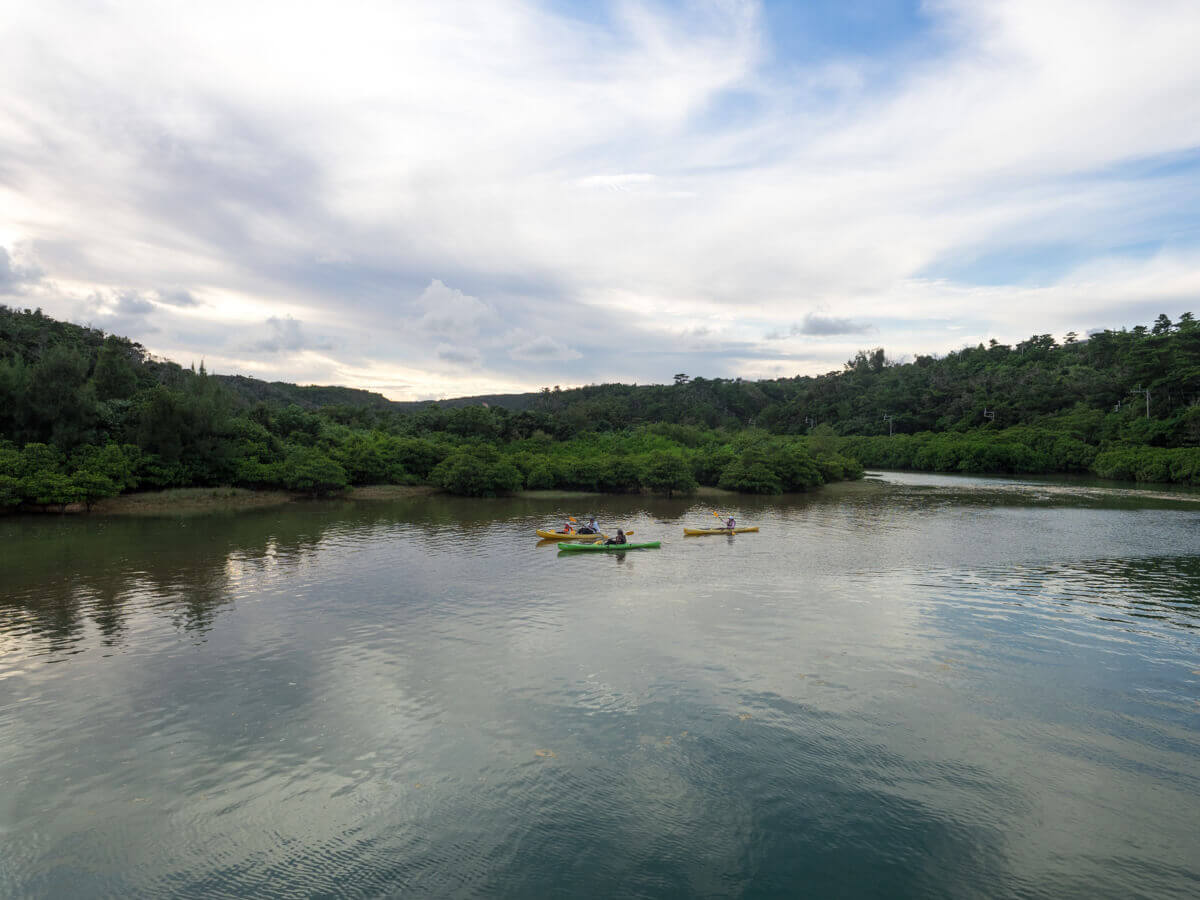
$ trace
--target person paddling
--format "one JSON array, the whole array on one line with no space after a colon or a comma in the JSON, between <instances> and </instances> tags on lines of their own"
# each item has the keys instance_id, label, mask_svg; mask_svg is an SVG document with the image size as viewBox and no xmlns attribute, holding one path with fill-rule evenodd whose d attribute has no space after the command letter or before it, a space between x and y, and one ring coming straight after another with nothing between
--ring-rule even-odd
<instances>
[{"instance_id":1,"label":"person paddling","mask_svg":"<svg viewBox=\"0 0 1200 900\"><path fill-rule=\"evenodd\" d=\"M734 530L736 526L736 522L734 516L729 516L725 524L725 528L729 530Z\"/></svg>"},{"instance_id":2,"label":"person paddling","mask_svg":"<svg viewBox=\"0 0 1200 900\"><path fill-rule=\"evenodd\" d=\"M579 529L579 534L584 535L591 535L600 534L600 530L595 517L591 516L586 524Z\"/></svg>"},{"instance_id":3,"label":"person paddling","mask_svg":"<svg viewBox=\"0 0 1200 900\"><path fill-rule=\"evenodd\" d=\"M570 521L569 521L564 524L563 528L557 533L564 534L572 534L572 529Z\"/></svg>"},{"instance_id":4,"label":"person paddling","mask_svg":"<svg viewBox=\"0 0 1200 900\"><path fill-rule=\"evenodd\" d=\"M618 545L627 543L627 538L622 528L618 528L616 536L605 541L604 545Z\"/></svg>"}]
</instances>

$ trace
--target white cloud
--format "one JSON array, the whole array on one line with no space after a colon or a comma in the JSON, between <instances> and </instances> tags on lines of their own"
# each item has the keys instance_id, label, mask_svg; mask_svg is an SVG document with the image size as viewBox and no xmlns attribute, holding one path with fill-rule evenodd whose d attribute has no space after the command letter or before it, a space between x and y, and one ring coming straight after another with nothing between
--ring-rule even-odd
<instances>
[{"instance_id":1,"label":"white cloud","mask_svg":"<svg viewBox=\"0 0 1200 900\"><path fill-rule=\"evenodd\" d=\"M30 286L41 280L43 273L39 267L31 263L23 263L10 254L6 247L0 245L0 296L12 296L22 293Z\"/></svg>"},{"instance_id":2,"label":"white cloud","mask_svg":"<svg viewBox=\"0 0 1200 900\"><path fill-rule=\"evenodd\" d=\"M773 68L759 4L729 0L672 7L631 1L612 6L613 27L584 24L522 0L238 4L216 0L188 13L147 0L100 7L72 0L5 4L0 19L0 209L0 239L37 259L39 278L19 281L22 300L62 315L85 316L93 294L114 325L156 327L153 351L217 361L224 336L277 318L260 343L280 348L257 371L298 377L288 356L315 349L288 333L288 315L328 340L328 377L375 379L376 367L408 397L474 386L668 379L675 370L749 376L767 366L824 372L852 354L859 339L844 324L875 326L869 338L895 354L949 350L970 334L1017 340L1031 333L1133 323L1155 306L1174 316L1195 301L1196 223L1179 212L1200 206L1200 182L1186 165L1149 178L1129 167L1200 147L1200 11L1191 0L981 3L941 0L926 7L946 45L936 56L884 63L855 56ZM1073 261L1035 279L1021 276L1021 253L1067 244ZM964 274L996 248L1007 252L1011 277L981 287ZM119 318L112 298L129 289L154 310ZM678 339L701 323L720 339ZM12 260L0 272L0 292L16 285ZM1121 247L1165 244L1139 257Z\"/></svg>"},{"instance_id":3,"label":"white cloud","mask_svg":"<svg viewBox=\"0 0 1200 900\"><path fill-rule=\"evenodd\" d=\"M468 295L457 289L447 287L443 282L434 278L417 299L417 307L421 314L417 322L418 327L427 333L460 336L477 334L482 328L495 321L495 313L489 306L475 297Z\"/></svg>"},{"instance_id":4,"label":"white cloud","mask_svg":"<svg viewBox=\"0 0 1200 900\"><path fill-rule=\"evenodd\" d=\"M312 339L301 322L289 316L281 317L274 316L267 319L265 323L266 336L250 344L248 349L254 352L272 354L297 352L310 349L330 349L329 341Z\"/></svg>"},{"instance_id":5,"label":"white cloud","mask_svg":"<svg viewBox=\"0 0 1200 900\"><path fill-rule=\"evenodd\" d=\"M575 183L582 188L600 188L612 190L621 190L626 189L630 186L652 183L655 179L655 175L643 173L624 173L626 174L592 175L580 179Z\"/></svg>"}]
</instances>

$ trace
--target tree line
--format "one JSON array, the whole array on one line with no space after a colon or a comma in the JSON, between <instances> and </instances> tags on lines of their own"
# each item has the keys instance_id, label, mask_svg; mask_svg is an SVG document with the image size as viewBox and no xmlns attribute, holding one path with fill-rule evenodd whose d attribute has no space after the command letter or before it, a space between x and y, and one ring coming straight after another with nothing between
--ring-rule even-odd
<instances>
[{"instance_id":1,"label":"tree line","mask_svg":"<svg viewBox=\"0 0 1200 900\"><path fill-rule=\"evenodd\" d=\"M758 381L676 375L671 385L608 384L492 398L493 403L397 404L363 390L293 386L218 375L153 357L136 342L29 311L0 306L0 505L89 503L125 490L225 484L322 494L366 483L431 484L458 494L489 495L526 488L682 492L701 484L765 493L801 489L861 473L861 465L979 473L1092 472L1105 477L1199 484L1200 469L1200 328L1189 313L1174 322L1161 315L1152 325L1064 338L1038 334L1011 347L995 342L897 364L880 348L860 351L836 373Z\"/></svg>"},{"instance_id":2,"label":"tree line","mask_svg":"<svg viewBox=\"0 0 1200 900\"><path fill-rule=\"evenodd\" d=\"M834 480L861 476L861 466L829 447L813 453L804 437L775 435L757 429L717 429L651 422L619 429L582 427L571 418L543 408L519 412L476 405L452 409L429 406L408 414L374 401L364 405L331 404L314 409L246 398L223 379L149 355L142 346L124 338L55 320L37 311L0 308L0 507L86 505L128 490L228 484L260 489L273 488L322 495L360 484L430 484L459 495L488 496L530 488L555 488L615 492L688 492L702 483L761 493L801 490Z\"/></svg>"}]
</instances>

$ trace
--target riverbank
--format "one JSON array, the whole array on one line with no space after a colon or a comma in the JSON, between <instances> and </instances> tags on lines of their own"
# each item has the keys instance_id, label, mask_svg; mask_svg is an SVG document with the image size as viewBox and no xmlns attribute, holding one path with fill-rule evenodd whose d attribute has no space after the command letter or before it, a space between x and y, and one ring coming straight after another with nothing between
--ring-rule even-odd
<instances>
[{"instance_id":1,"label":"riverbank","mask_svg":"<svg viewBox=\"0 0 1200 900\"><path fill-rule=\"evenodd\" d=\"M262 509L312 499L306 494L275 490L257 490L227 486L214 487L194 487L130 493L98 501L92 505L90 513L94 515L133 516L173 515ZM338 499L356 501L389 501L435 495L443 492L431 485L392 485L382 484L352 487L331 496ZM600 492L562 490L526 490L517 492L512 497L542 500L578 500L613 495ZM83 503L72 503L65 506L23 507L19 512L46 514L81 514L89 512ZM730 498L742 496L735 492L708 486L701 486L688 496L699 498Z\"/></svg>"},{"instance_id":2,"label":"riverbank","mask_svg":"<svg viewBox=\"0 0 1200 900\"><path fill-rule=\"evenodd\" d=\"M296 495L283 491L258 491L233 487L211 487L207 488L176 488L159 491L131 493L101 500L93 505L91 513L102 515L156 515L264 508L291 502ZM83 504L70 504L65 512L85 512Z\"/></svg>"},{"instance_id":3,"label":"riverbank","mask_svg":"<svg viewBox=\"0 0 1200 900\"><path fill-rule=\"evenodd\" d=\"M89 513L96 515L169 515L262 509L311 499L309 495L279 490L256 490L227 486L213 487L193 487L129 493L94 502ZM438 490L431 486L367 485L348 489L337 496L341 499L360 501L393 500L435 494ZM43 514L81 514L89 512L83 502L64 505L26 506L12 512Z\"/></svg>"}]
</instances>

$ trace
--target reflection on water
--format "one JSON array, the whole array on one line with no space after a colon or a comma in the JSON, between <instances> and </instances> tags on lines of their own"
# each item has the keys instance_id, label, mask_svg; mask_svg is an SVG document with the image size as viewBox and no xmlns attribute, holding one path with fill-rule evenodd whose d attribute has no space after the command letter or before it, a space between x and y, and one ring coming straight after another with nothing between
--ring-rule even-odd
<instances>
[{"instance_id":1,"label":"reflection on water","mask_svg":"<svg viewBox=\"0 0 1200 900\"><path fill-rule=\"evenodd\" d=\"M704 503L600 497L589 511L548 500L309 503L240 514L144 519L10 518L0 523L0 896L180 895L655 896L1190 896L1200 889L1200 507L1189 496L1143 496L1096 486L889 474L789 500L738 498L731 512L762 532L682 540L682 526L711 518ZM532 529L586 511L664 546L641 554L562 554L537 542Z\"/></svg>"}]
</instances>

